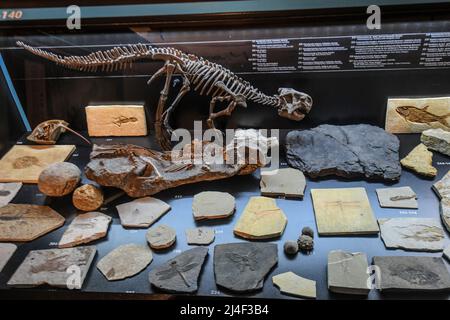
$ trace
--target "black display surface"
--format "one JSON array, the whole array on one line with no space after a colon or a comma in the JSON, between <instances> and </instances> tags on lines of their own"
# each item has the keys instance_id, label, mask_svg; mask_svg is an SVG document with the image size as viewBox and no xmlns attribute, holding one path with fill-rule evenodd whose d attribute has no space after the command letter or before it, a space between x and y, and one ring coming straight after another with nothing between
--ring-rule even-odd
<instances>
[{"instance_id":1,"label":"black display surface","mask_svg":"<svg viewBox=\"0 0 450 320\"><path fill-rule=\"evenodd\" d=\"M401 217L426 217L439 219L439 200L431 189L432 184L442 178L449 168L450 161L449 157L434 153L433 164L438 170L438 176L433 180L423 179L404 169L401 179L398 183L388 185L380 182L372 182L329 179L314 180L308 179L304 200L277 199L277 204L284 212L288 219L287 227L281 238L270 241L277 244L279 261L277 267L271 271L265 282L263 290L251 294L237 295L215 286L213 270L213 249L216 244L247 241L234 236L233 228L250 197L259 195L259 171L250 176L239 176L217 181L191 184L162 192L154 196L172 205L172 209L153 225L168 224L177 230L177 243L168 250L153 252L153 261L144 271L133 277L125 280L110 282L99 272L95 266L99 259L118 246L129 243L146 244L145 236L147 229L125 229L121 226L115 205L132 200L124 196L101 208L100 211L114 218L106 238L93 242L98 251L81 291L43 287L26 289L14 289L6 287L6 283L30 250L55 248L64 231L78 212L72 205L70 196L62 198L49 198L39 193L36 185L25 185L13 201L15 203L48 204L67 219L64 226L32 242L20 244L15 254L0 274L0 298L16 297L85 298L89 297L130 298L150 298L161 297L153 295L164 292L155 292L148 282L148 271L191 247L186 244L185 229L197 226L208 226L216 229L216 241L209 246L209 254L200 278L198 297L248 297L282 299L293 299L279 293L278 289L272 285L271 277L282 272L292 271L303 277L317 281L317 299L353 299L358 296L331 293L327 289L327 255L330 250L340 249L353 252L366 252L370 263L374 255L416 255L441 256L443 253L429 253L409 252L401 250L386 250L380 236L334 237L318 237L310 193L311 188L336 188L365 187L376 218ZM191 206L193 196L200 191L222 191L231 193L236 199L236 212L232 218L198 223L193 219ZM418 210L380 208L374 189L388 186L411 186L418 196L419 206ZM283 251L284 240L296 240L304 226L311 226L315 232L315 250L309 255L299 254L294 257L287 257ZM65 134L58 144L77 144L77 150L69 160L82 168L88 162L90 147L81 144L72 136ZM431 294L410 293L394 294L372 290L367 299L422 298L449 299L449 293ZM96 143L110 143L123 142L152 147L156 144L148 137L136 138L91 139ZM402 158L419 143L419 134L399 135L401 143L400 154ZM106 195L114 194L116 190L108 189ZM445 232L447 245L449 240L449 233ZM19 143L26 143L23 138ZM84 176L83 182L88 182Z\"/></svg>"}]
</instances>

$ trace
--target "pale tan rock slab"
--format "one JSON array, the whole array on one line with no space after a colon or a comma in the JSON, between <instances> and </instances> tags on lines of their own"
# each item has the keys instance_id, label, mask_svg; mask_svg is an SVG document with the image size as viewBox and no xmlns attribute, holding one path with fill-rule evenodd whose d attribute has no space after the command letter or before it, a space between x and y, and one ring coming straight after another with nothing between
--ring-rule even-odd
<instances>
[{"instance_id":1,"label":"pale tan rock slab","mask_svg":"<svg viewBox=\"0 0 450 320\"><path fill-rule=\"evenodd\" d=\"M194 197L192 206L193 214L195 220L212 219L217 219L226 218L234 214L235 210L235 198L230 194L225 192L211 191L207 191L196 194Z\"/></svg>"},{"instance_id":2,"label":"pale tan rock slab","mask_svg":"<svg viewBox=\"0 0 450 320\"><path fill-rule=\"evenodd\" d=\"M15 244L9 243L0 243L0 272L2 271L4 267L7 263L14 253L16 251L17 247Z\"/></svg>"},{"instance_id":3,"label":"pale tan rock slab","mask_svg":"<svg viewBox=\"0 0 450 320\"><path fill-rule=\"evenodd\" d=\"M201 227L197 228L187 229L186 232L187 243L190 245L208 245L212 243L215 239L215 230L212 228L204 227Z\"/></svg>"},{"instance_id":4,"label":"pale tan rock slab","mask_svg":"<svg viewBox=\"0 0 450 320\"><path fill-rule=\"evenodd\" d=\"M421 137L421 141L428 149L436 151L446 155L450 157L450 132L439 128L437 129L429 129L422 132Z\"/></svg>"},{"instance_id":5,"label":"pale tan rock slab","mask_svg":"<svg viewBox=\"0 0 450 320\"><path fill-rule=\"evenodd\" d=\"M95 246L86 246L82 247L59 249L36 250L30 251L26 258L15 272L6 285L16 287L34 287L42 285L48 285L56 287L75 289L81 289L83 283L96 252ZM71 277L75 272L81 276L76 281L71 281Z\"/></svg>"},{"instance_id":6,"label":"pale tan rock slab","mask_svg":"<svg viewBox=\"0 0 450 320\"><path fill-rule=\"evenodd\" d=\"M176 240L176 233L175 229L171 228L170 226L164 225L160 225L149 229L146 235L147 241L152 249L164 249L168 248L174 244Z\"/></svg>"},{"instance_id":7,"label":"pale tan rock slab","mask_svg":"<svg viewBox=\"0 0 450 320\"><path fill-rule=\"evenodd\" d=\"M417 195L408 185L404 187L380 188L376 189L376 191L380 206L384 208L400 208L417 209L418 207Z\"/></svg>"},{"instance_id":8,"label":"pale tan rock slab","mask_svg":"<svg viewBox=\"0 0 450 320\"><path fill-rule=\"evenodd\" d=\"M303 198L306 185L306 180L304 174L299 170L291 168L281 168L276 170L268 171L261 171L261 180L260 182L261 194L265 196L282 196L290 198Z\"/></svg>"},{"instance_id":9,"label":"pale tan rock slab","mask_svg":"<svg viewBox=\"0 0 450 320\"><path fill-rule=\"evenodd\" d=\"M443 178L439 181L434 184L432 188L440 199L440 215L443 222L448 232L450 232L450 169Z\"/></svg>"},{"instance_id":10,"label":"pale tan rock slab","mask_svg":"<svg viewBox=\"0 0 450 320\"><path fill-rule=\"evenodd\" d=\"M143 197L145 198L140 198L127 203L121 204L116 206L119 214L122 226L127 227L132 227L145 228L150 226L171 209L170 205L159 199L151 197Z\"/></svg>"},{"instance_id":11,"label":"pale tan rock slab","mask_svg":"<svg viewBox=\"0 0 450 320\"><path fill-rule=\"evenodd\" d=\"M109 225L111 222L111 217L99 212L88 212L76 216L64 233L59 243L59 248L64 248L73 247L82 244L88 243L102 238L106 236L108 231Z\"/></svg>"},{"instance_id":12,"label":"pale tan rock slab","mask_svg":"<svg viewBox=\"0 0 450 320\"><path fill-rule=\"evenodd\" d=\"M1 207L5 206L11 202L20 190L22 187L22 183L20 182L13 182L9 183L0 183L0 207Z\"/></svg>"},{"instance_id":13,"label":"pale tan rock slab","mask_svg":"<svg viewBox=\"0 0 450 320\"><path fill-rule=\"evenodd\" d=\"M81 172L79 168L75 165L71 163L67 162L59 162L50 165L43 170L40 174L38 180L38 187L41 192L46 195L50 196L59 197L67 195L73 192L77 186L80 181L81 177Z\"/></svg>"},{"instance_id":14,"label":"pale tan rock slab","mask_svg":"<svg viewBox=\"0 0 450 320\"><path fill-rule=\"evenodd\" d=\"M89 136L95 137L114 136L143 136L147 135L147 129L144 105L97 105L95 106L87 106L85 109Z\"/></svg>"},{"instance_id":15,"label":"pale tan rock slab","mask_svg":"<svg viewBox=\"0 0 450 320\"><path fill-rule=\"evenodd\" d=\"M63 225L66 220L59 213L47 206L24 204L9 204L1 208L0 209L0 241L21 242L31 241Z\"/></svg>"},{"instance_id":16,"label":"pale tan rock slab","mask_svg":"<svg viewBox=\"0 0 450 320\"><path fill-rule=\"evenodd\" d=\"M335 235L333 236L346 235L377 234L379 230L377 222L375 218L365 189L357 187L357 188L314 189L310 190L313 201L314 211L319 235Z\"/></svg>"},{"instance_id":17,"label":"pale tan rock slab","mask_svg":"<svg viewBox=\"0 0 450 320\"><path fill-rule=\"evenodd\" d=\"M417 146L404 158L400 160L401 165L406 168L415 172L420 175L431 178L435 177L437 173L437 169L432 166L432 158L433 154L429 151L425 145L421 143Z\"/></svg>"},{"instance_id":18,"label":"pale tan rock slab","mask_svg":"<svg viewBox=\"0 0 450 320\"><path fill-rule=\"evenodd\" d=\"M316 298L316 282L299 276L292 272L286 272L272 277L273 284L278 287L281 293L298 297L307 298Z\"/></svg>"},{"instance_id":19,"label":"pale tan rock slab","mask_svg":"<svg viewBox=\"0 0 450 320\"><path fill-rule=\"evenodd\" d=\"M281 209L276 204L275 199L264 197L251 197L242 214L234 228L234 233L241 237L251 239L267 239L281 236L287 224L287 218Z\"/></svg>"},{"instance_id":20,"label":"pale tan rock slab","mask_svg":"<svg viewBox=\"0 0 450 320\"><path fill-rule=\"evenodd\" d=\"M153 259L151 250L146 245L128 244L127 245L123 245L115 249L102 258L98 263L97 267L106 278L110 281L119 280L134 276L146 268L151 263Z\"/></svg>"}]
</instances>

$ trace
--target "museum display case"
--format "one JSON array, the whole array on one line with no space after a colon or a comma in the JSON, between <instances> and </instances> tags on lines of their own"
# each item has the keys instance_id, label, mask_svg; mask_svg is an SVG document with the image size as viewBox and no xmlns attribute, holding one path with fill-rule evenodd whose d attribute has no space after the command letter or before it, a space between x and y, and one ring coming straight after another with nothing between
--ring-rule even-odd
<instances>
[{"instance_id":1,"label":"museum display case","mask_svg":"<svg viewBox=\"0 0 450 320\"><path fill-rule=\"evenodd\" d=\"M221 298L314 299L449 299L450 287L450 76L450 4L446 1L382 0L377 7L366 1L164 1L152 2L135 0L124 5L116 1L79 1L78 5L61 1L56 8L50 1L4 1L0 6L0 298L48 298L175 299L186 296L201 299ZM204 153L215 156L211 163Z\"/></svg>"}]
</instances>

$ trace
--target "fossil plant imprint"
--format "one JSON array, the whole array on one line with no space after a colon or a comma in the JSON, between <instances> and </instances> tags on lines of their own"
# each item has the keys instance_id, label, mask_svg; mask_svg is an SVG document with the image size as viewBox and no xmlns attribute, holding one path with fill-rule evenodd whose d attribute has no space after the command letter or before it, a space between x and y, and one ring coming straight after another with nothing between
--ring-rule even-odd
<instances>
[{"instance_id":1,"label":"fossil plant imprint","mask_svg":"<svg viewBox=\"0 0 450 320\"><path fill-rule=\"evenodd\" d=\"M214 119L224 116L230 116L237 106L246 107L246 102L251 101L276 108L280 116L297 121L302 120L312 107L312 98L308 95L290 88L280 88L277 94L270 96L265 94L223 66L194 55L185 53L177 49L165 47L154 47L144 44L139 44L116 47L109 50L93 52L84 56L63 56L37 48L32 47L19 41L17 45L38 56L45 58L58 64L76 70L93 72L98 70L107 71L119 70L131 67L133 61L149 58L155 60L164 61L164 65L148 80L148 84L160 76L166 76L165 83L158 102L155 119L155 132L157 140L163 149L167 150L171 148L169 138L172 131L169 124L170 115L186 93L192 89L202 95L206 95L211 97L209 112L207 123L210 128L214 128ZM181 88L176 97L171 104L164 112L173 75L178 75L182 77L183 83ZM221 111L215 112L215 107L217 102L227 103L227 107Z\"/></svg>"}]
</instances>

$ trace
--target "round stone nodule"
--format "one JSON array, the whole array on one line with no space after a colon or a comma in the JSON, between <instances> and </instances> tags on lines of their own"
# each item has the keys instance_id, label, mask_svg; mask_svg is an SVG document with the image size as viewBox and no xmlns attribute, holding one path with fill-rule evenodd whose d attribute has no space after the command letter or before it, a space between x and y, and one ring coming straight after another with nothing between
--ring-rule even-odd
<instances>
[{"instance_id":1,"label":"round stone nodule","mask_svg":"<svg viewBox=\"0 0 450 320\"><path fill-rule=\"evenodd\" d=\"M283 249L284 247L284 252L289 255L292 255L297 254L299 247L298 248L298 243L295 241L286 241L284 244Z\"/></svg>"},{"instance_id":2,"label":"round stone nodule","mask_svg":"<svg viewBox=\"0 0 450 320\"><path fill-rule=\"evenodd\" d=\"M313 250L314 245L314 241L313 238L307 235L301 235L299 239L298 240L298 246L301 251L309 251Z\"/></svg>"},{"instance_id":3,"label":"round stone nodule","mask_svg":"<svg viewBox=\"0 0 450 320\"><path fill-rule=\"evenodd\" d=\"M59 197L67 195L73 192L77 186L80 181L81 177L81 172L79 168L75 165L71 163L67 162L59 162L50 165L43 170L40 174L38 180L38 187L40 191L44 194L48 196Z\"/></svg>"},{"instance_id":4,"label":"round stone nodule","mask_svg":"<svg viewBox=\"0 0 450 320\"><path fill-rule=\"evenodd\" d=\"M85 211L94 211L98 209L102 205L104 200L102 191L98 188L93 185L87 184L77 188L74 192L72 200L75 207L80 210Z\"/></svg>"},{"instance_id":5,"label":"round stone nodule","mask_svg":"<svg viewBox=\"0 0 450 320\"><path fill-rule=\"evenodd\" d=\"M306 235L312 237L310 238L314 238L314 232L311 227L306 226L308 227L304 227L301 232L303 234L301 235Z\"/></svg>"}]
</instances>

